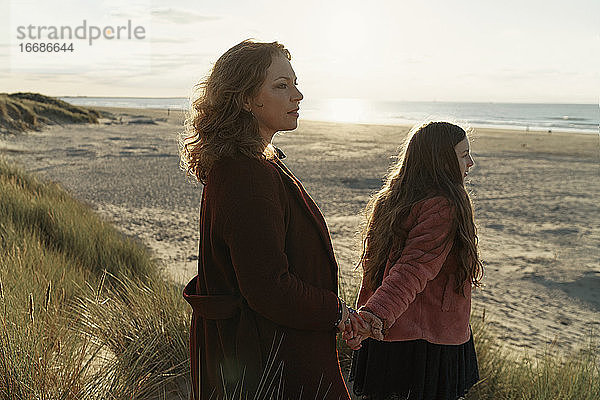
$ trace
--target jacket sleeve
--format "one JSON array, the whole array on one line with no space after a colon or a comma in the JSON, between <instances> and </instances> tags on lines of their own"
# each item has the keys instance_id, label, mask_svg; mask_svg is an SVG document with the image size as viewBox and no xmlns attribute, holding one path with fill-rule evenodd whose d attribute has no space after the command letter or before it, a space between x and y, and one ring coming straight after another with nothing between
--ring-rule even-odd
<instances>
[{"instance_id":1,"label":"jacket sleeve","mask_svg":"<svg viewBox=\"0 0 600 400\"><path fill-rule=\"evenodd\" d=\"M383 281L366 303L365 307L381 318L386 328L392 326L414 300L417 294L423 291L428 281L434 279L440 271L452 247L455 233L453 227L454 209L444 197L434 197L423 202L418 213L416 223L409 232L400 257L390 269Z\"/></svg>"},{"instance_id":2,"label":"jacket sleeve","mask_svg":"<svg viewBox=\"0 0 600 400\"><path fill-rule=\"evenodd\" d=\"M286 233L284 211L281 204L266 196L252 195L226 206L227 220L224 227L224 240L229 249L232 264L237 278L239 289L251 308L266 318L280 325L302 330L318 330L322 331L333 330L338 311L338 302L336 294L332 291L307 284L290 271L285 250Z\"/></svg>"}]
</instances>

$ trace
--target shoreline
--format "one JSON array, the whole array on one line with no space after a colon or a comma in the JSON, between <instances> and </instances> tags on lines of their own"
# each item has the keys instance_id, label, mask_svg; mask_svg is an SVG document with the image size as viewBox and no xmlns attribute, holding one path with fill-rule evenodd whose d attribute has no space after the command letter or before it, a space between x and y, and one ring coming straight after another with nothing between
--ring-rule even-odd
<instances>
[{"instance_id":1,"label":"shoreline","mask_svg":"<svg viewBox=\"0 0 600 400\"><path fill-rule=\"evenodd\" d=\"M456 118L450 118L460 125L464 125L471 128L476 129L507 131L521 132L526 133L567 134L600 135L600 124L593 130L574 129L558 128L554 127L550 128L530 125L513 125L491 124L471 124L463 120ZM411 122L404 122L392 123L385 121L363 122L310 119L312 118L303 119L301 113L300 121L313 122L325 122L345 124L364 125L393 126L400 127L413 126L429 119L418 120ZM151 112L165 112L169 109L173 112L187 113L190 109L184 108L150 107L124 107L102 106L85 106L99 109L114 110L147 110ZM577 105L589 105L587 104L574 104ZM446 118L434 118L431 119L444 119ZM512 103L501 103L504 104L514 104ZM537 103L526 103L529 104L539 104ZM538 103L542 105L545 103Z\"/></svg>"}]
</instances>

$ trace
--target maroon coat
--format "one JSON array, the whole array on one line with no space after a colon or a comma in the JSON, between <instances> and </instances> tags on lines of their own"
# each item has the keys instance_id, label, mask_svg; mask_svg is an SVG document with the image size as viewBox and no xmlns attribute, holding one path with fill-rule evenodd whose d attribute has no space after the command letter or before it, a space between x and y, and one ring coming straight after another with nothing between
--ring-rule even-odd
<instances>
[{"instance_id":1,"label":"maroon coat","mask_svg":"<svg viewBox=\"0 0 600 400\"><path fill-rule=\"evenodd\" d=\"M185 287L184 296L194 309L190 337L193 399L205 400L211 396L237 397L242 382L243 398L251 398L258 392L258 398L268 397L301 399L349 399L348 393L341 375L337 355L334 325L337 315L337 266L326 224L318 208L299 182L280 160L268 161L241 157L218 160L212 168L203 191L200 224L200 241L198 275Z\"/></svg>"},{"instance_id":2,"label":"maroon coat","mask_svg":"<svg viewBox=\"0 0 600 400\"><path fill-rule=\"evenodd\" d=\"M412 209L407 219L402 223L402 228L407 234L403 249L399 255L390 257L385 269L382 284L373 293L362 286L359 295L358 306L364 306L385 321L385 326L389 328L384 338L385 341L394 341L424 339L431 343L456 345L464 343L469 340L470 334L469 320L471 304L471 283L466 281L463 287L464 295L455 291L455 275L459 261L456 249L453 245L456 232L454 209L446 198L439 196L418 202Z\"/></svg>"}]
</instances>

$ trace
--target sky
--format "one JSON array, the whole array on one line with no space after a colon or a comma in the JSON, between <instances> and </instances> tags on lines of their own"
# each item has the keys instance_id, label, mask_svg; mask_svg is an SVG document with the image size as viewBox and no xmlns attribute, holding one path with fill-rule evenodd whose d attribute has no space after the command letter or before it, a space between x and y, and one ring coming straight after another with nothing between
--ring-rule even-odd
<instances>
[{"instance_id":1,"label":"sky","mask_svg":"<svg viewBox=\"0 0 600 400\"><path fill-rule=\"evenodd\" d=\"M192 95L194 85L207 76L212 65L225 50L245 39L282 42L289 50L303 96L314 99L347 98L376 100L575 103L598 103L600 94L600 0L505 0L337 1L240 0L198 1L112 0L92 1L70 0L0 0L0 92L33 91L54 96L186 97ZM80 27L85 19L87 30L91 25L101 28L131 25L144 30L143 38L99 39L58 39L19 37L19 27L37 26ZM21 51L21 47L34 42L73 44L74 50L51 53Z\"/></svg>"}]
</instances>

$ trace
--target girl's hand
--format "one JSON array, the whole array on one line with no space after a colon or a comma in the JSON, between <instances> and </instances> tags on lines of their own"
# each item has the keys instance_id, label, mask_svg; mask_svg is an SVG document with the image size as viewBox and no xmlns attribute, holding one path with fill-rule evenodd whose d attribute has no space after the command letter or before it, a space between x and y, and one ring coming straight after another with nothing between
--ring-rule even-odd
<instances>
[{"instance_id":1,"label":"girl's hand","mask_svg":"<svg viewBox=\"0 0 600 400\"><path fill-rule=\"evenodd\" d=\"M369 311L362 309L361 308L358 312L364 321L371 326L371 328L369 336L377 340L383 340L384 337L383 332L383 321L378 317L374 314Z\"/></svg>"},{"instance_id":2,"label":"girl's hand","mask_svg":"<svg viewBox=\"0 0 600 400\"><path fill-rule=\"evenodd\" d=\"M365 321L354 309L350 309L350 319L352 327L353 327L351 332L345 332L343 336L347 344L352 350L356 350L360 349L362 340L363 340L371 335L371 328L370 324Z\"/></svg>"},{"instance_id":3,"label":"girl's hand","mask_svg":"<svg viewBox=\"0 0 600 400\"><path fill-rule=\"evenodd\" d=\"M368 336L371 331L371 326L353 309L351 308L349 309L350 313L349 319L352 330L345 332L342 339L348 340L358 335Z\"/></svg>"},{"instance_id":4,"label":"girl's hand","mask_svg":"<svg viewBox=\"0 0 600 400\"><path fill-rule=\"evenodd\" d=\"M366 337L359 334L360 335L358 335L347 340L346 341L347 345L353 350L359 350L361 347L361 343Z\"/></svg>"}]
</instances>

